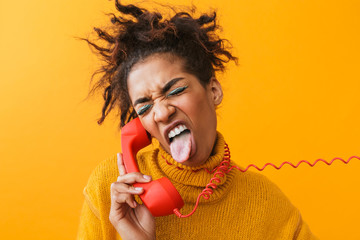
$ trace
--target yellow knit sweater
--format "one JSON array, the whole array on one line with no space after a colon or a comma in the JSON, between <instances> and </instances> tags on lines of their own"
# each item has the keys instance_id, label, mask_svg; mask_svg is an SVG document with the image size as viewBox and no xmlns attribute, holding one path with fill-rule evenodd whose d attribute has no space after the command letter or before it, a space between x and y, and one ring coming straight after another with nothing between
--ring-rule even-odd
<instances>
[{"instance_id":1,"label":"yellow knit sweater","mask_svg":"<svg viewBox=\"0 0 360 240\"><path fill-rule=\"evenodd\" d=\"M194 215L188 218L180 219L174 215L156 218L156 238L173 240L182 239L257 239L261 240L270 239L317 239L311 232L307 224L303 221L299 212L276 186L265 177L257 173L249 172L243 173L234 169L224 176L208 200L202 199ZM199 194L214 175L200 169L204 168L211 170L218 166L223 159L225 141L219 132L212 155L204 165L197 167L188 167L175 162L161 147L151 151L141 153L137 155L140 171L145 174L150 175L155 179L165 176L169 178L181 195L185 203L180 213L187 214L192 210ZM118 174L116 154L109 159L101 163L92 173L84 190L85 199L81 215L81 219L78 234L78 239L121 239L109 221L110 201L110 184L116 181Z\"/></svg>"}]
</instances>

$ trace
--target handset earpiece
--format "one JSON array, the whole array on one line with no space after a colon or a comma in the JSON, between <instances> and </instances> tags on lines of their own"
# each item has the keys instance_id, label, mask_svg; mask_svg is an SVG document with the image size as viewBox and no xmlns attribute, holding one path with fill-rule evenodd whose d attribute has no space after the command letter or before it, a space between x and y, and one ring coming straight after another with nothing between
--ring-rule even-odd
<instances>
[{"instance_id":1,"label":"handset earpiece","mask_svg":"<svg viewBox=\"0 0 360 240\"><path fill-rule=\"evenodd\" d=\"M162 178L146 183L135 183L134 187L142 187L144 190L143 194L139 195L139 196L152 215L156 217L169 215L174 213L174 209L180 209L183 207L184 203L180 195L169 179L162 177ZM136 161L136 155L138 151L151 143L150 137L140 122L139 118L136 118L124 126L121 130L121 142L123 155L124 165L127 173L135 172L139 172L139 170Z\"/></svg>"}]
</instances>

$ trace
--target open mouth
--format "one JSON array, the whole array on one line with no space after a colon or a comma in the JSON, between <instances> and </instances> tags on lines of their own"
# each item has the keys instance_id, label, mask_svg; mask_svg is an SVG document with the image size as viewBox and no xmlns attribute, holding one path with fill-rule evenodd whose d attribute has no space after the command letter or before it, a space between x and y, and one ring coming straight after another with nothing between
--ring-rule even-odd
<instances>
[{"instance_id":1,"label":"open mouth","mask_svg":"<svg viewBox=\"0 0 360 240\"><path fill-rule=\"evenodd\" d=\"M186 133L190 133L190 130L188 129L187 128L184 124L180 124L182 125L179 125L173 129L168 133L169 142L172 143L172 141L173 141L175 137L181 136L181 135Z\"/></svg>"},{"instance_id":2,"label":"open mouth","mask_svg":"<svg viewBox=\"0 0 360 240\"><path fill-rule=\"evenodd\" d=\"M188 128L184 123L179 122L176 124L172 125L176 127L169 128L172 129L167 133L166 137L168 138L168 142L170 146L170 151L172 156L174 160L180 163L187 161L190 156L193 143L193 138L191 132Z\"/></svg>"}]
</instances>

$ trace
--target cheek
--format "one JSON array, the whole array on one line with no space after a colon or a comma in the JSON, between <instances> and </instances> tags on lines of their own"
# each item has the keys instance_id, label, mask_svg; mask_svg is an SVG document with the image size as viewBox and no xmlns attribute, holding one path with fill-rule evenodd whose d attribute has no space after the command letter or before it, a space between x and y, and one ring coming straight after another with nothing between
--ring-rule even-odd
<instances>
[{"instance_id":1,"label":"cheek","mask_svg":"<svg viewBox=\"0 0 360 240\"><path fill-rule=\"evenodd\" d=\"M194 125L201 128L205 125L207 126L212 125L214 116L216 118L214 106L211 105L206 95L199 93L201 94L194 94L190 97L187 98L182 101L181 102L181 108L182 110L187 116Z\"/></svg>"},{"instance_id":2,"label":"cheek","mask_svg":"<svg viewBox=\"0 0 360 240\"><path fill-rule=\"evenodd\" d=\"M146 116L146 117L143 118L142 117L141 122L143 126L149 134L150 133L153 137L157 137L156 130L154 123L150 118Z\"/></svg>"}]
</instances>

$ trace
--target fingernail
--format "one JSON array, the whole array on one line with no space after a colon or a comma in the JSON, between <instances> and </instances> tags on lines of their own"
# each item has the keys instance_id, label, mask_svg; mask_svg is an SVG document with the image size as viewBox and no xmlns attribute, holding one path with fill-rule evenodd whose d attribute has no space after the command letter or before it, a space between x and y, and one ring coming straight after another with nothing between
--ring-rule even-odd
<instances>
[{"instance_id":1,"label":"fingernail","mask_svg":"<svg viewBox=\"0 0 360 240\"><path fill-rule=\"evenodd\" d=\"M117 157L119 160L120 156L119 154L121 153L117 153Z\"/></svg>"},{"instance_id":2,"label":"fingernail","mask_svg":"<svg viewBox=\"0 0 360 240\"><path fill-rule=\"evenodd\" d=\"M137 202L135 200L133 203L135 207L137 206Z\"/></svg>"},{"instance_id":3,"label":"fingernail","mask_svg":"<svg viewBox=\"0 0 360 240\"><path fill-rule=\"evenodd\" d=\"M144 189L141 187L135 187L134 190L137 191L142 191Z\"/></svg>"},{"instance_id":4,"label":"fingernail","mask_svg":"<svg viewBox=\"0 0 360 240\"><path fill-rule=\"evenodd\" d=\"M143 175L143 178L147 180L151 180L151 176L145 175Z\"/></svg>"},{"instance_id":5,"label":"fingernail","mask_svg":"<svg viewBox=\"0 0 360 240\"><path fill-rule=\"evenodd\" d=\"M119 181L121 177L119 176L118 175L117 181Z\"/></svg>"}]
</instances>

